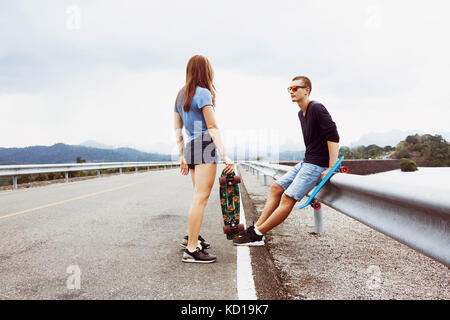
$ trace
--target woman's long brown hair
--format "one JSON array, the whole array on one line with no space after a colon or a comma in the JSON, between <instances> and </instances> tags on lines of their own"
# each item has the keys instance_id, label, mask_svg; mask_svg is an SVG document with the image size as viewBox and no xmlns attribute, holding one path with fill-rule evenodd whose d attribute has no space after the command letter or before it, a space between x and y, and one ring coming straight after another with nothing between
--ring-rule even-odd
<instances>
[{"instance_id":1,"label":"woman's long brown hair","mask_svg":"<svg viewBox=\"0 0 450 320\"><path fill-rule=\"evenodd\" d=\"M215 106L215 87L213 83L214 72L211 65L209 61L206 57L200 55L196 55L191 57L187 64L186 73L186 83L184 87L180 90L177 96L176 103L178 104L180 98L184 95L185 99L183 108L186 113L190 110L190 106L197 87L198 86L208 89L211 92L213 105Z\"/></svg>"}]
</instances>

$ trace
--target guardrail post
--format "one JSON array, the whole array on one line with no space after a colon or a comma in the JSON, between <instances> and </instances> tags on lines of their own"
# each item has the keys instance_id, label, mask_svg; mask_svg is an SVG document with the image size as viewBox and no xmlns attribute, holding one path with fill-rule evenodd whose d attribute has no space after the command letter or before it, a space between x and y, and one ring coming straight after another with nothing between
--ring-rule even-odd
<instances>
[{"instance_id":1,"label":"guardrail post","mask_svg":"<svg viewBox=\"0 0 450 320\"><path fill-rule=\"evenodd\" d=\"M323 222L322 209L317 209L319 210L314 210L314 214L315 232L318 234L323 234L324 230L323 226Z\"/></svg>"},{"instance_id":2,"label":"guardrail post","mask_svg":"<svg viewBox=\"0 0 450 320\"><path fill-rule=\"evenodd\" d=\"M138 167L135 168L135 173L138 173Z\"/></svg>"},{"instance_id":3,"label":"guardrail post","mask_svg":"<svg viewBox=\"0 0 450 320\"><path fill-rule=\"evenodd\" d=\"M119 173L121 176L122 172L122 168L119 168Z\"/></svg>"},{"instance_id":4,"label":"guardrail post","mask_svg":"<svg viewBox=\"0 0 450 320\"><path fill-rule=\"evenodd\" d=\"M17 176L13 176L13 189L17 189Z\"/></svg>"},{"instance_id":5,"label":"guardrail post","mask_svg":"<svg viewBox=\"0 0 450 320\"><path fill-rule=\"evenodd\" d=\"M69 173L67 172L65 172L65 182L68 183L69 181Z\"/></svg>"},{"instance_id":6,"label":"guardrail post","mask_svg":"<svg viewBox=\"0 0 450 320\"><path fill-rule=\"evenodd\" d=\"M100 177L101 173L100 174L100 170L97 170L97 176Z\"/></svg>"},{"instance_id":7,"label":"guardrail post","mask_svg":"<svg viewBox=\"0 0 450 320\"><path fill-rule=\"evenodd\" d=\"M264 186L267 186L267 175L264 175Z\"/></svg>"}]
</instances>

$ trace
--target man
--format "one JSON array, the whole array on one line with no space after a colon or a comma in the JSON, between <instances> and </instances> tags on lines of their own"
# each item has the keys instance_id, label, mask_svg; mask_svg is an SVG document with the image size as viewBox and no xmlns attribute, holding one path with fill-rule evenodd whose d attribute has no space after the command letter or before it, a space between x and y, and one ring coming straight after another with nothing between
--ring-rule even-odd
<instances>
[{"instance_id":1,"label":"man","mask_svg":"<svg viewBox=\"0 0 450 320\"><path fill-rule=\"evenodd\" d=\"M339 137L336 126L326 108L320 103L309 99L312 87L311 81L306 76L299 76L294 78L288 88L292 101L297 103L300 109L298 113L306 149L305 158L279 179L273 183L263 211L257 222L242 233L240 238L233 240L233 245L264 246L264 241L263 235L284 221L289 215L297 201L301 200L329 171L338 159L339 145Z\"/></svg>"}]
</instances>

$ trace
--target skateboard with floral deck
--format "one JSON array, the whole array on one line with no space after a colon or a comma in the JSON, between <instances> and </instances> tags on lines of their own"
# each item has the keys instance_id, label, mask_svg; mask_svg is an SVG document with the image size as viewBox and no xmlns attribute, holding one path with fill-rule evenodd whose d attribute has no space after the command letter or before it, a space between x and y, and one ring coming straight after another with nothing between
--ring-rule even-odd
<instances>
[{"instance_id":1,"label":"skateboard with floral deck","mask_svg":"<svg viewBox=\"0 0 450 320\"><path fill-rule=\"evenodd\" d=\"M223 232L227 235L227 239L229 240L238 238L238 233L245 229L244 225L239 223L240 219L240 201L239 184L241 180L240 176L236 176L234 172L227 174L223 172L222 173L219 179L220 189L219 187L220 201L222 212L224 224L223 228Z\"/></svg>"}]
</instances>

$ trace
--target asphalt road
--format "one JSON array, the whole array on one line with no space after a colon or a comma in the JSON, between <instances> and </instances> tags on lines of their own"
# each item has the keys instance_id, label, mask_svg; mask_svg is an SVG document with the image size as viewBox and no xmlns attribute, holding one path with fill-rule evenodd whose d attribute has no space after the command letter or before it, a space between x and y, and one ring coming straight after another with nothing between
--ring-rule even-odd
<instances>
[{"instance_id":1,"label":"asphalt road","mask_svg":"<svg viewBox=\"0 0 450 320\"><path fill-rule=\"evenodd\" d=\"M212 245L210 252L217 255L217 263L205 265L181 263L182 251L180 243L187 231L187 213L192 195L192 185L190 176L181 176L178 169L109 176L83 181L58 184L35 188L0 192L0 299L237 299L236 266L236 248L223 236L217 178L206 210L201 233Z\"/></svg>"}]
</instances>

